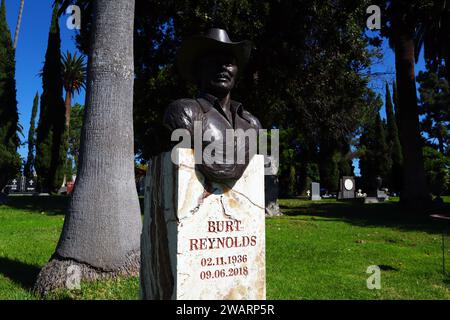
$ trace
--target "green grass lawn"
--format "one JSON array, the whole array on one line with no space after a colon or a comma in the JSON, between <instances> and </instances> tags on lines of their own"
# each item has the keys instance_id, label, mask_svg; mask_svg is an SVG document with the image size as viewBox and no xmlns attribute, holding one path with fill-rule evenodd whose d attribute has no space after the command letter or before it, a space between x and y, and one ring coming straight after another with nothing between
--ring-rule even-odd
<instances>
[{"instance_id":1,"label":"green grass lawn","mask_svg":"<svg viewBox=\"0 0 450 320\"><path fill-rule=\"evenodd\" d=\"M280 201L285 216L267 219L266 237L267 265L267 299L450 299L450 280L442 276L441 226L427 219L414 216L409 212L403 212L395 201L389 203L366 205L330 200L315 202L291 199ZM56 245L62 226L67 198L63 197L11 197L7 206L0 206L0 299L37 299L31 290L38 271L49 259ZM138 278L82 284L82 291L65 291L52 295L51 299L137 299L139 288ZM381 290L367 290L366 280L370 275L365 272L370 265L381 265ZM447 266L450 272L450 260Z\"/></svg>"}]
</instances>

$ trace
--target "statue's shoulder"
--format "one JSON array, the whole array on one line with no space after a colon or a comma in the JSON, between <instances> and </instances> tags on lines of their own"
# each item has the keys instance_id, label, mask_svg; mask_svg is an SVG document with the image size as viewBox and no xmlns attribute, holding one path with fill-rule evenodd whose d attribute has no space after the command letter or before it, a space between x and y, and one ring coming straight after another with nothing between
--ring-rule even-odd
<instances>
[{"instance_id":1,"label":"statue's shoulder","mask_svg":"<svg viewBox=\"0 0 450 320\"><path fill-rule=\"evenodd\" d=\"M176 111L180 112L181 111L189 111L189 110L193 111L197 111L199 107L198 102L194 99L187 98L183 98L174 101L169 104L166 110L166 112Z\"/></svg>"},{"instance_id":2,"label":"statue's shoulder","mask_svg":"<svg viewBox=\"0 0 450 320\"><path fill-rule=\"evenodd\" d=\"M171 106L183 106L190 107L188 106L198 105L198 103L196 99L188 98L183 98L175 100L169 104L169 108Z\"/></svg>"},{"instance_id":3,"label":"statue's shoulder","mask_svg":"<svg viewBox=\"0 0 450 320\"><path fill-rule=\"evenodd\" d=\"M252 126L253 127L258 130L263 129L263 128L258 118L253 115L248 111L244 109L242 113L243 117L249 121Z\"/></svg>"},{"instance_id":4,"label":"statue's shoulder","mask_svg":"<svg viewBox=\"0 0 450 320\"><path fill-rule=\"evenodd\" d=\"M195 120L200 108L197 101L195 99L184 98L173 101L169 104L165 111L163 123L171 129L182 128L189 128Z\"/></svg>"}]
</instances>

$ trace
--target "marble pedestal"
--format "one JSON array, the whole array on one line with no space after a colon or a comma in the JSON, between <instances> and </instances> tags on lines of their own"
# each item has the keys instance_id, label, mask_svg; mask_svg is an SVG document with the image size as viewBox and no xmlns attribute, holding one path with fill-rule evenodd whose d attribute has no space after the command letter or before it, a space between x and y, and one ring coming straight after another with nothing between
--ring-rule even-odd
<instances>
[{"instance_id":1,"label":"marble pedestal","mask_svg":"<svg viewBox=\"0 0 450 320\"><path fill-rule=\"evenodd\" d=\"M146 299L174 299L178 300L205 299L213 300L234 299L265 299L266 294L265 279L265 224L264 201L264 161L263 156L258 155L253 158L240 180L223 183L208 183L199 171L195 170L193 149L178 149L179 166L172 163L170 153L164 153L154 158L153 165L146 178L145 202L143 231L141 237L141 298Z\"/></svg>"}]
</instances>

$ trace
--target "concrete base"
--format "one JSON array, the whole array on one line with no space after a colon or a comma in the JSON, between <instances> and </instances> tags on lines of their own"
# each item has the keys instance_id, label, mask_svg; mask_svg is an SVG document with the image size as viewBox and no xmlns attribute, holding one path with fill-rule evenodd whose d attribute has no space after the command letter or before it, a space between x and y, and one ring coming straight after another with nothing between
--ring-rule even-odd
<instances>
[{"instance_id":1,"label":"concrete base","mask_svg":"<svg viewBox=\"0 0 450 320\"><path fill-rule=\"evenodd\" d=\"M387 199L385 198L370 197L366 197L364 200L364 202L365 204L378 203L384 202L388 200L388 197Z\"/></svg>"},{"instance_id":2,"label":"concrete base","mask_svg":"<svg viewBox=\"0 0 450 320\"><path fill-rule=\"evenodd\" d=\"M364 199L364 203L367 204L379 203L380 202L378 198L376 197L367 197Z\"/></svg>"}]
</instances>

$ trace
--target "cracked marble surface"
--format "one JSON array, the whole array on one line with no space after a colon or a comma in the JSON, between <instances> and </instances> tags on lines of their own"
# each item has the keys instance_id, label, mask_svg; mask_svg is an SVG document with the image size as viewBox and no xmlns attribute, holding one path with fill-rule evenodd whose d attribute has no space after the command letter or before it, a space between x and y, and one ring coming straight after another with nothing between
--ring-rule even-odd
<instances>
[{"instance_id":1,"label":"cracked marble surface","mask_svg":"<svg viewBox=\"0 0 450 320\"><path fill-rule=\"evenodd\" d=\"M176 166L171 163L170 153L161 154L154 162L153 170L147 176L146 187L144 223L141 246L142 263L141 272L141 290L143 298L152 299L166 298L171 299L265 299L265 224L264 201L264 156L255 156L240 179L223 183L208 183L199 171L195 170L193 151L189 149L178 149L180 165Z\"/></svg>"}]
</instances>

